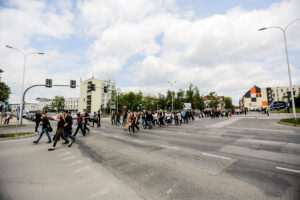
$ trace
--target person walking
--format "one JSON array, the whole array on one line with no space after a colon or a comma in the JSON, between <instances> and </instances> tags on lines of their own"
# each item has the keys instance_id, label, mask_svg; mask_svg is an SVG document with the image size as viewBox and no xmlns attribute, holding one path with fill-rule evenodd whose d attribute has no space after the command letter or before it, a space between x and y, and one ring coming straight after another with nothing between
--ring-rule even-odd
<instances>
[{"instance_id":1,"label":"person walking","mask_svg":"<svg viewBox=\"0 0 300 200\"><path fill-rule=\"evenodd\" d=\"M101 115L99 110L97 114L98 114L98 120L97 127L101 127Z\"/></svg>"},{"instance_id":2,"label":"person walking","mask_svg":"<svg viewBox=\"0 0 300 200\"><path fill-rule=\"evenodd\" d=\"M70 112L68 110L66 117L65 116L65 121L64 130L65 138L69 138L72 140L67 144L69 144L68 147L71 147L75 140L75 138L76 137L72 136L72 129L73 119Z\"/></svg>"},{"instance_id":3,"label":"person walking","mask_svg":"<svg viewBox=\"0 0 300 200\"><path fill-rule=\"evenodd\" d=\"M121 117L119 112L117 112L116 117L116 125L119 126L121 125L120 121L120 117Z\"/></svg>"},{"instance_id":4,"label":"person walking","mask_svg":"<svg viewBox=\"0 0 300 200\"><path fill-rule=\"evenodd\" d=\"M76 137L77 134L79 130L80 129L84 137L85 135L85 131L82 126L83 124L83 118L81 114L79 113L77 113L77 124L76 122L77 128L73 136Z\"/></svg>"},{"instance_id":5,"label":"person walking","mask_svg":"<svg viewBox=\"0 0 300 200\"><path fill-rule=\"evenodd\" d=\"M5 114L5 118L4 125L6 124L9 125L9 122L11 118L11 116L10 112L6 112Z\"/></svg>"},{"instance_id":6,"label":"person walking","mask_svg":"<svg viewBox=\"0 0 300 200\"><path fill-rule=\"evenodd\" d=\"M48 131L48 127L50 130L50 128L52 129L50 125L50 123L46 115L44 114L42 114L42 120L41 118L42 125L41 123L42 127L42 130L37 140L35 141L33 141L33 143L38 144L44 133L46 134L48 138L48 142L46 143L50 143L52 142L51 137Z\"/></svg>"},{"instance_id":7,"label":"person walking","mask_svg":"<svg viewBox=\"0 0 300 200\"><path fill-rule=\"evenodd\" d=\"M111 125L115 125L115 113L113 111L111 114Z\"/></svg>"},{"instance_id":8,"label":"person walking","mask_svg":"<svg viewBox=\"0 0 300 200\"><path fill-rule=\"evenodd\" d=\"M87 131L90 132L90 130L87 126L88 122L89 124L90 117L87 111L88 110L84 110L85 114L84 115L84 128L85 134Z\"/></svg>"},{"instance_id":9,"label":"person walking","mask_svg":"<svg viewBox=\"0 0 300 200\"><path fill-rule=\"evenodd\" d=\"M39 132L38 131L38 128L41 121L42 113L40 110L38 110L35 115L35 122L36 124L35 129L35 133Z\"/></svg>"},{"instance_id":10,"label":"person walking","mask_svg":"<svg viewBox=\"0 0 300 200\"><path fill-rule=\"evenodd\" d=\"M93 117L93 124L92 126L93 128L95 123L98 124L98 116L96 112L94 112Z\"/></svg>"},{"instance_id":11,"label":"person walking","mask_svg":"<svg viewBox=\"0 0 300 200\"><path fill-rule=\"evenodd\" d=\"M65 120L63 119L63 115L61 114L60 113L57 119L54 119L58 122L57 124L57 128L56 133L54 137L54 141L53 146L48 149L48 151L52 151L55 150L56 145L57 143L64 134Z\"/></svg>"}]
</instances>

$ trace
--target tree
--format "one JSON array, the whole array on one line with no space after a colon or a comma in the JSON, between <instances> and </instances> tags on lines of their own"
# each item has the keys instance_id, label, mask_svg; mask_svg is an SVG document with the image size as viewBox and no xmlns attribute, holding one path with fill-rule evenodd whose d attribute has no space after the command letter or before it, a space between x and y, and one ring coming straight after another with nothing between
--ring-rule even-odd
<instances>
[{"instance_id":1,"label":"tree","mask_svg":"<svg viewBox=\"0 0 300 200\"><path fill-rule=\"evenodd\" d=\"M196 88L195 86L194 90L194 94L193 98L192 107L194 109L198 109L203 110L205 106L204 104L204 100L202 96L200 96L200 92L197 86Z\"/></svg>"},{"instance_id":2,"label":"tree","mask_svg":"<svg viewBox=\"0 0 300 200\"><path fill-rule=\"evenodd\" d=\"M63 111L65 106L65 100L63 96L55 96L54 99L53 99L50 107L57 111Z\"/></svg>"},{"instance_id":3,"label":"tree","mask_svg":"<svg viewBox=\"0 0 300 200\"><path fill-rule=\"evenodd\" d=\"M193 103L193 98L194 94L193 85L191 84L190 83L189 88L186 92L186 97L187 103Z\"/></svg>"},{"instance_id":4,"label":"tree","mask_svg":"<svg viewBox=\"0 0 300 200\"><path fill-rule=\"evenodd\" d=\"M6 83L2 82L0 82L0 101L6 103L8 103L9 96L11 92L10 88L9 87ZM0 75L4 72L1 68L0 70Z\"/></svg>"},{"instance_id":5,"label":"tree","mask_svg":"<svg viewBox=\"0 0 300 200\"><path fill-rule=\"evenodd\" d=\"M209 101L208 106L211 108L217 108L219 104L219 103L216 92L210 92L208 96L207 94L207 98Z\"/></svg>"},{"instance_id":6,"label":"tree","mask_svg":"<svg viewBox=\"0 0 300 200\"><path fill-rule=\"evenodd\" d=\"M234 107L232 103L232 98L230 97L225 97L224 100L225 104L225 108L229 109L233 109Z\"/></svg>"}]
</instances>

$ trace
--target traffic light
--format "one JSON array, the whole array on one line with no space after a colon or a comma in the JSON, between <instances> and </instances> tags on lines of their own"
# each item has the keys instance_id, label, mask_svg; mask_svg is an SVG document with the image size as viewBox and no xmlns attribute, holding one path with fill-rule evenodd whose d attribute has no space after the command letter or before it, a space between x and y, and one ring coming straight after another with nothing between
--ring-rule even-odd
<instances>
[{"instance_id":1,"label":"traffic light","mask_svg":"<svg viewBox=\"0 0 300 200\"><path fill-rule=\"evenodd\" d=\"M76 88L76 80L70 80L70 88Z\"/></svg>"},{"instance_id":2,"label":"traffic light","mask_svg":"<svg viewBox=\"0 0 300 200\"><path fill-rule=\"evenodd\" d=\"M95 84L91 84L91 90L94 91L96 90L96 88Z\"/></svg>"},{"instance_id":3,"label":"traffic light","mask_svg":"<svg viewBox=\"0 0 300 200\"><path fill-rule=\"evenodd\" d=\"M51 88L52 86L52 79L46 79L46 83L45 87L47 87Z\"/></svg>"},{"instance_id":4,"label":"traffic light","mask_svg":"<svg viewBox=\"0 0 300 200\"><path fill-rule=\"evenodd\" d=\"M104 93L107 93L107 86L104 86Z\"/></svg>"}]
</instances>

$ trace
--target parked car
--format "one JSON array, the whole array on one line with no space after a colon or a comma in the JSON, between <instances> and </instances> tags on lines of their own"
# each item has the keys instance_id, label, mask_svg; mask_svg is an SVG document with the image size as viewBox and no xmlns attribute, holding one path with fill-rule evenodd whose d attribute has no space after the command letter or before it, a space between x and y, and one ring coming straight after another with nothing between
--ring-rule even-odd
<instances>
[{"instance_id":1,"label":"parked car","mask_svg":"<svg viewBox=\"0 0 300 200\"><path fill-rule=\"evenodd\" d=\"M285 109L286 107L286 103L284 102L277 102L270 105L270 110Z\"/></svg>"}]
</instances>

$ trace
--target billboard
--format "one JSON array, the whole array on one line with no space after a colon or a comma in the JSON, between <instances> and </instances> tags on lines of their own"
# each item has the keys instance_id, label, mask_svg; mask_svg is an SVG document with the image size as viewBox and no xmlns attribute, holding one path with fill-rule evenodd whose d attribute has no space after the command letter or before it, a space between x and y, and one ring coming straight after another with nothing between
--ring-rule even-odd
<instances>
[{"instance_id":1,"label":"billboard","mask_svg":"<svg viewBox=\"0 0 300 200\"><path fill-rule=\"evenodd\" d=\"M192 108L191 107L191 103L184 103L184 104L183 108L184 106L184 110L191 110Z\"/></svg>"}]
</instances>

